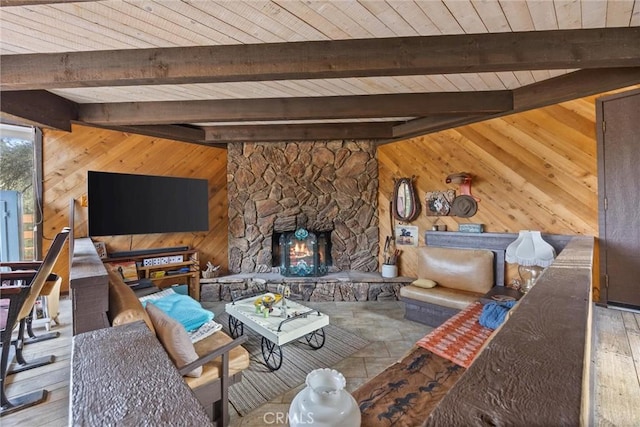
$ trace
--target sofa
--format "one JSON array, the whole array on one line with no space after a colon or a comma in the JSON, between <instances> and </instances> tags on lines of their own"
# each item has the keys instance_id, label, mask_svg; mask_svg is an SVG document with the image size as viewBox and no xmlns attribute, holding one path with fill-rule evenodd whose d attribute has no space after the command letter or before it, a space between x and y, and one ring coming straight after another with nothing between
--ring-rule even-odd
<instances>
[{"instance_id":1,"label":"sofa","mask_svg":"<svg viewBox=\"0 0 640 427\"><path fill-rule=\"evenodd\" d=\"M431 326L435 328L413 346L403 357L354 391L353 395L360 407L363 427L389 424L419 426L424 424L428 417L460 379L493 335L492 331L479 325L477 320L481 314L483 306L478 300L495 286L494 273L494 254L491 250L450 248L424 246L418 249L418 279L400 289L400 299L405 303L405 318Z\"/></svg>"},{"instance_id":2,"label":"sofa","mask_svg":"<svg viewBox=\"0 0 640 427\"><path fill-rule=\"evenodd\" d=\"M444 299L427 299L428 290L440 291L452 299L461 298L468 293L473 294L473 302L422 338L399 360L352 392L360 407L363 427L385 425L433 426L450 425L552 425L560 420L569 420L563 424L576 425L587 419L584 415L588 409L588 372L578 360L588 360L588 334L590 299L593 256L593 238L547 235L544 239L552 242L559 256L547 273L540 277L535 287L510 310L506 321L492 332L479 333L469 323L487 298L476 299L504 281L504 249L518 236L503 234L463 235L441 233L442 239L426 239L444 245L483 244L480 254L456 247L441 252L442 246L421 248L421 277L426 283L431 276L448 286L450 276L437 278L444 270L456 277L461 272L447 265L455 257L460 257L457 262L472 265L477 262L489 268L489 249L494 255L492 265L494 284L487 281L480 293L466 288L462 290L441 285L430 288L423 284L404 296L405 304L416 305L416 311L433 304L439 312ZM478 269L461 276L477 281L481 276ZM417 314L418 322L429 316L429 310L412 313L407 318ZM536 336L536 346L530 345L532 334ZM565 334L568 323L575 333ZM567 351L576 353L575 357L566 357ZM540 306L544 306L545 316L540 316ZM522 405L517 402L532 402L536 405ZM472 354L468 350L470 345L474 346ZM550 369L557 374L548 375ZM408 286L402 289L413 290Z\"/></svg>"},{"instance_id":3,"label":"sofa","mask_svg":"<svg viewBox=\"0 0 640 427\"><path fill-rule=\"evenodd\" d=\"M455 314L477 300L494 286L494 254L491 250L479 249L463 249L425 246L418 249L417 271L418 277L416 281L400 289L400 299L405 305L405 319L415 321L434 327L438 326Z\"/></svg>"},{"instance_id":4,"label":"sofa","mask_svg":"<svg viewBox=\"0 0 640 427\"><path fill-rule=\"evenodd\" d=\"M184 380L191 389L211 419L219 425L226 425L229 419L227 391L229 386L241 380L243 370L249 366L249 353L240 345L246 341L246 337L240 337L234 340L221 330L192 345L198 356L197 360L183 367L178 371L183 375L189 374L194 368L202 367L202 373L198 376L184 376ZM109 307L108 316L112 326L116 327L138 321L143 321L150 330L155 330L152 320L132 289L115 273L110 273L109 280Z\"/></svg>"}]
</instances>

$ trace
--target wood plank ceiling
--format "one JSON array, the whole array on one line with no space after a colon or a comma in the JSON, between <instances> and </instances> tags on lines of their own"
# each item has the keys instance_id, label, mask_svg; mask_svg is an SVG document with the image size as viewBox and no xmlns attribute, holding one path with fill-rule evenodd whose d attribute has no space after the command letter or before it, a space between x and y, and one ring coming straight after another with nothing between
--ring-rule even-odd
<instances>
[{"instance_id":1,"label":"wood plank ceiling","mask_svg":"<svg viewBox=\"0 0 640 427\"><path fill-rule=\"evenodd\" d=\"M274 141L364 138L387 142L640 83L640 0L372 0L316 1L108 0L102 1L0 0L0 100L3 122L32 124L68 130L74 122L205 144L218 144L233 141Z\"/></svg>"}]
</instances>

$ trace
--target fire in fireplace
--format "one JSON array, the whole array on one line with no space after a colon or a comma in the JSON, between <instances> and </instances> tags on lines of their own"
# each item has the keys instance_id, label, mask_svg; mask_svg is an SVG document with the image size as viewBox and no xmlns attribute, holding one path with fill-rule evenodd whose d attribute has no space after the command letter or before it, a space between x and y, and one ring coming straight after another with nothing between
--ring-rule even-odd
<instances>
[{"instance_id":1,"label":"fire in fireplace","mask_svg":"<svg viewBox=\"0 0 640 427\"><path fill-rule=\"evenodd\" d=\"M309 231L303 228L300 228L295 231L274 234L273 238L274 248L274 266L279 266L281 274L285 276L296 276L300 277L311 276L319 276L326 275L331 264L330 231L320 232ZM275 247L276 240L278 242L277 251Z\"/></svg>"}]
</instances>

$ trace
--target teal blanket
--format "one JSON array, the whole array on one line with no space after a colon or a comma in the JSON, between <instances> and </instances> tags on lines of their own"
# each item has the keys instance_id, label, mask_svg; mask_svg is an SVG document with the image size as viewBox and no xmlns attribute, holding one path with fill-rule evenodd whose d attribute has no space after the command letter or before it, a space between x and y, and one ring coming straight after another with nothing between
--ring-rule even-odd
<instances>
[{"instance_id":1,"label":"teal blanket","mask_svg":"<svg viewBox=\"0 0 640 427\"><path fill-rule=\"evenodd\" d=\"M214 315L213 312L203 309L200 303L189 296L176 293L172 293L160 298L151 300L151 302L168 315L182 324L188 332L194 331L207 322L213 319ZM142 303L146 306L147 300Z\"/></svg>"}]
</instances>

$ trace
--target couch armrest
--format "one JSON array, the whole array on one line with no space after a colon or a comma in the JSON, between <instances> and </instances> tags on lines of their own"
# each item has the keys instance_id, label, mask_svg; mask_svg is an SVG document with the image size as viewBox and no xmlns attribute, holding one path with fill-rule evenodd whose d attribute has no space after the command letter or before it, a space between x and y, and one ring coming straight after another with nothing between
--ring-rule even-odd
<instances>
[{"instance_id":1,"label":"couch armrest","mask_svg":"<svg viewBox=\"0 0 640 427\"><path fill-rule=\"evenodd\" d=\"M179 372L183 375L202 365L203 367L203 375L199 378L187 378L187 383L192 389L211 418L217 420L216 424L225 427L228 425L230 419L228 404L228 388L234 381L230 376L230 366L231 352L247 341L247 336L241 336L219 347L210 352L203 355L193 362L181 368ZM197 385L194 381L203 379L209 376L213 370L208 371L204 365L208 364L220 356L222 358L216 379L210 378L207 384L203 384ZM243 348L239 349L246 352Z\"/></svg>"},{"instance_id":2,"label":"couch armrest","mask_svg":"<svg viewBox=\"0 0 640 427\"><path fill-rule=\"evenodd\" d=\"M184 376L187 373L223 355L223 369L224 373L228 374L228 359L227 361L228 354L232 349L241 345L247 341L247 337L243 335L211 352L184 366L179 370L180 374Z\"/></svg>"}]
</instances>

